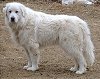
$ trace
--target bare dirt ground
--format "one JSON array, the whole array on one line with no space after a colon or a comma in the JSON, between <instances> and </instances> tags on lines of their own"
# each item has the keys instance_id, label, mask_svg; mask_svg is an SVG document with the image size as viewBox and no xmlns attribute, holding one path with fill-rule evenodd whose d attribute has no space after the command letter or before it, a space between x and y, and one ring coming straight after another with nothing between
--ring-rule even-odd
<instances>
[{"instance_id":1,"label":"bare dirt ground","mask_svg":"<svg viewBox=\"0 0 100 79\"><path fill-rule=\"evenodd\" d=\"M61 4L57 3L52 3L36 2L21 2L24 4L29 7L30 7L35 10L40 11L47 13L54 14L62 14L75 15L87 21L92 34L92 39L95 46L95 50L96 60L95 64L91 67L90 68L85 74L81 75L77 75L74 73L69 71L70 67L72 67L74 63L73 60L60 49L59 46L55 46L47 47L46 48L41 50L41 58L39 66L40 67L39 70L35 71L35 72L23 70L23 67L27 62L26 54L23 48L19 46L13 44L11 41L9 32L4 23L4 16L2 12L0 12L0 79L100 79L100 5L88 6L72 5L74 6L62 6ZM7 2L2 2L4 3L0 3L0 6L2 10L2 6Z\"/></svg>"}]
</instances>

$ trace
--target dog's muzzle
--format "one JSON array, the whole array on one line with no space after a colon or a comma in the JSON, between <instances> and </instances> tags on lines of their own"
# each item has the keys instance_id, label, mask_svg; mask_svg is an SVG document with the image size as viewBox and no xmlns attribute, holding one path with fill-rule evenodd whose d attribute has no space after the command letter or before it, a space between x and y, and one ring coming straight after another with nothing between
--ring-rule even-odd
<instances>
[{"instance_id":1,"label":"dog's muzzle","mask_svg":"<svg viewBox=\"0 0 100 79\"><path fill-rule=\"evenodd\" d=\"M13 17L11 17L11 22L15 22L15 18Z\"/></svg>"}]
</instances>

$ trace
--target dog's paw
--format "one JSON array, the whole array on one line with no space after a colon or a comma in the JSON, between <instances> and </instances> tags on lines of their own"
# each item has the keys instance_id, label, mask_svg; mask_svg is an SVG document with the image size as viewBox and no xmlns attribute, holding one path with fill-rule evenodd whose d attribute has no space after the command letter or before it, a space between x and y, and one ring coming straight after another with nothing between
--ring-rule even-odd
<instances>
[{"instance_id":1,"label":"dog's paw","mask_svg":"<svg viewBox=\"0 0 100 79\"><path fill-rule=\"evenodd\" d=\"M76 71L76 74L82 74L86 72L86 69L82 70L80 70Z\"/></svg>"},{"instance_id":2,"label":"dog's paw","mask_svg":"<svg viewBox=\"0 0 100 79\"><path fill-rule=\"evenodd\" d=\"M76 71L76 74L83 74L85 72L81 71Z\"/></svg>"},{"instance_id":3,"label":"dog's paw","mask_svg":"<svg viewBox=\"0 0 100 79\"><path fill-rule=\"evenodd\" d=\"M30 67L28 66L24 66L23 69L28 69Z\"/></svg>"},{"instance_id":4,"label":"dog's paw","mask_svg":"<svg viewBox=\"0 0 100 79\"><path fill-rule=\"evenodd\" d=\"M74 72L77 71L77 68L75 67L73 67L69 70Z\"/></svg>"},{"instance_id":5,"label":"dog's paw","mask_svg":"<svg viewBox=\"0 0 100 79\"><path fill-rule=\"evenodd\" d=\"M27 70L31 71L35 71L39 68L37 67L28 67Z\"/></svg>"}]
</instances>

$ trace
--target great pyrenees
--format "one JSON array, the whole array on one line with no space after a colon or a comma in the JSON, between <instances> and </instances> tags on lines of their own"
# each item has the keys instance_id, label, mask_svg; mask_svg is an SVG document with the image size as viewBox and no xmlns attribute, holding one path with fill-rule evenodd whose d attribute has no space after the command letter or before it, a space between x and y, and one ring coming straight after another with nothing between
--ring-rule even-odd
<instances>
[{"instance_id":1,"label":"great pyrenees","mask_svg":"<svg viewBox=\"0 0 100 79\"><path fill-rule=\"evenodd\" d=\"M47 14L40 12L34 11L20 3L14 2L10 2L12 3L7 3L5 7L4 6L3 11L5 14L5 22L6 26L8 26L14 40L22 46L23 46L26 51L28 58L28 65L24 66L24 69L30 70L34 71L38 69L39 56L40 50L39 52L39 48L49 45L53 45L55 44L60 45L60 46L63 50L74 58L75 62L75 66L70 69L72 71L76 72L76 74L82 74L86 72L86 69L88 65L93 65L95 58L93 51L94 51L94 47L90 36L90 31L86 22L76 16L60 15L55 15Z\"/></svg>"}]
</instances>

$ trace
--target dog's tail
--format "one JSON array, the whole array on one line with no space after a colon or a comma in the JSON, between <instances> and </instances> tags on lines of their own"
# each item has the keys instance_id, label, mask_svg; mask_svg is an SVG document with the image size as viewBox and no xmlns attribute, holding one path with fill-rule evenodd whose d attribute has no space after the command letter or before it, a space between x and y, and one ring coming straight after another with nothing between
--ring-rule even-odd
<instances>
[{"instance_id":1,"label":"dog's tail","mask_svg":"<svg viewBox=\"0 0 100 79\"><path fill-rule=\"evenodd\" d=\"M94 50L94 46L91 40L90 33L90 31L86 22L82 23L84 24L82 28L83 30L83 36L84 42L83 40L84 46L84 51L85 49L84 54L85 59L86 57L87 64L88 66L92 66L95 60Z\"/></svg>"}]
</instances>

